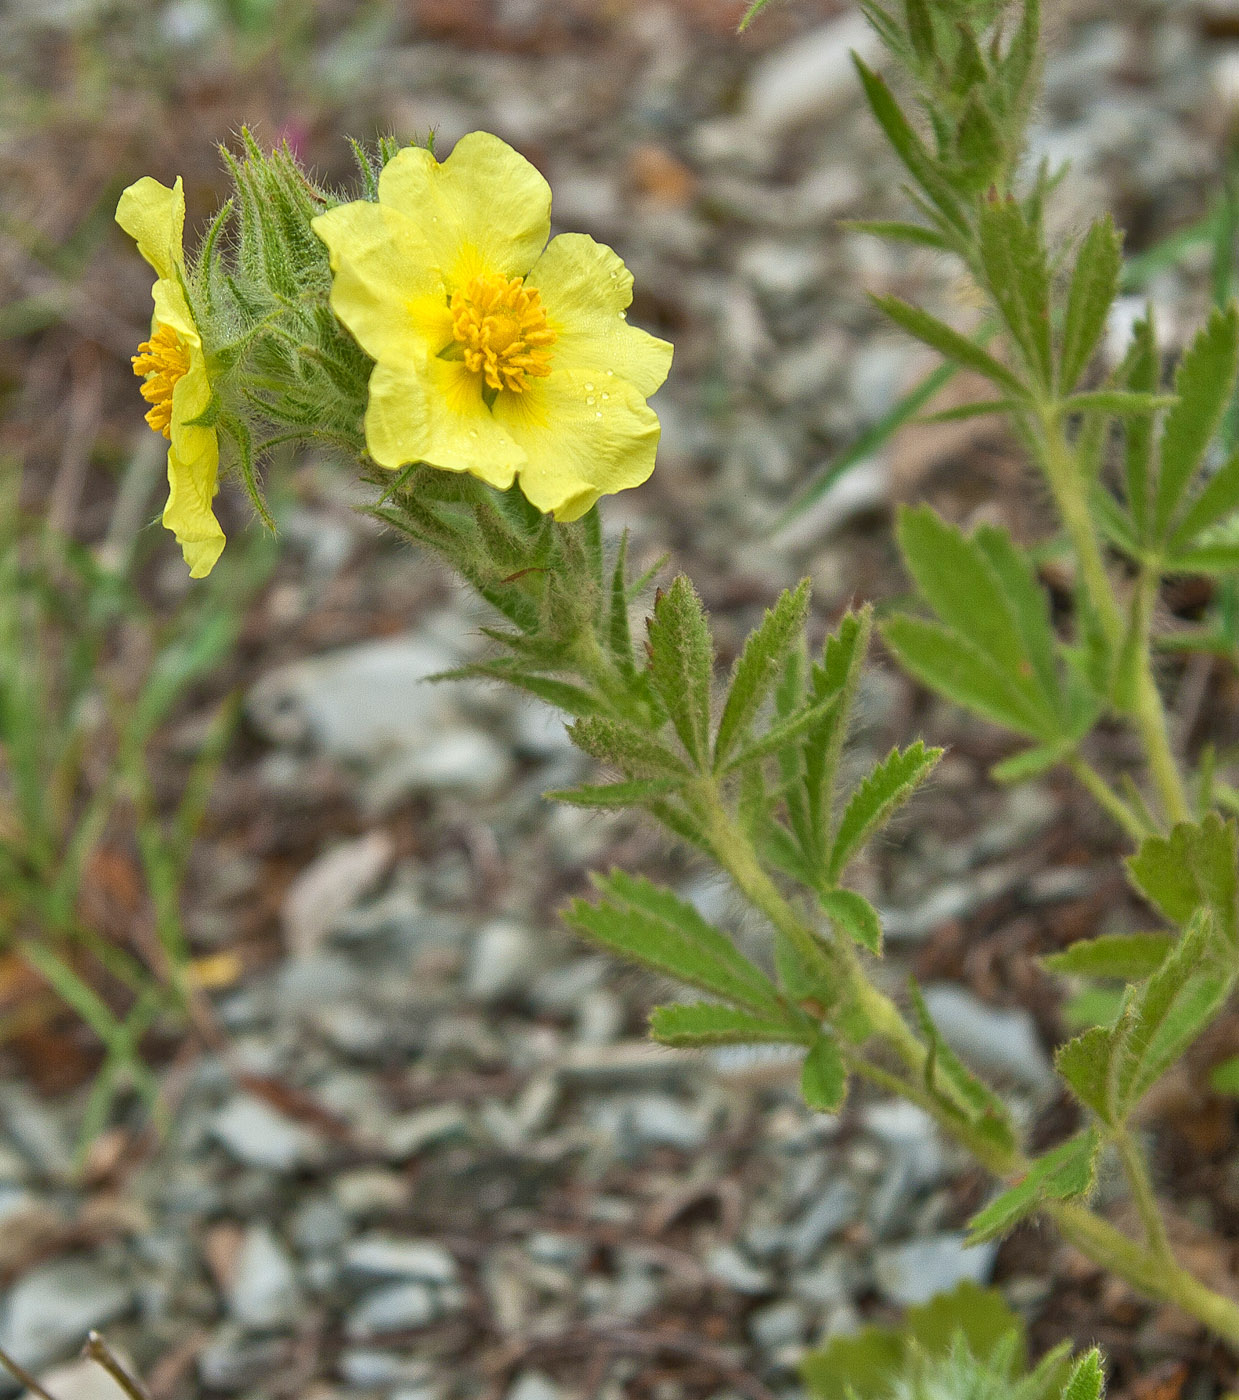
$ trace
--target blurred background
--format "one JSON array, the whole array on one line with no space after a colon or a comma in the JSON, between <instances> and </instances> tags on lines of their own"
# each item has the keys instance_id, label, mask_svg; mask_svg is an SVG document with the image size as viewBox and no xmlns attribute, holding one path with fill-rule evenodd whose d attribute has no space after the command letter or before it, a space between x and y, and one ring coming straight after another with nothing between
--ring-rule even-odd
<instances>
[{"instance_id":1,"label":"blurred background","mask_svg":"<svg viewBox=\"0 0 1239 1400\"><path fill-rule=\"evenodd\" d=\"M637 277L633 321L675 342L658 471L646 486L605 503L608 532L629 525L639 566L668 553L700 587L728 655L779 589L809 573L822 630L852 601L896 598L905 586L888 533L893 503L926 498L955 520L1000 519L1026 539L1045 526L1016 449L986 420L894 430L936 392L973 397L879 323L864 294L892 290L965 323L972 314L949 266L845 230L840 220L903 214L898 174L862 105L847 53L878 55L855 10L838 0L777 4L742 38L732 0L171 0L7 0L0 13L0 1344L50 1381L57 1400L115 1400L101 1374L71 1360L87 1328L100 1326L147 1379L153 1400L199 1395L528 1400L799 1396L805 1350L965 1279L994 1280L1030 1320L1036 1348L1070 1335L1108 1348L1120 1393L1163 1400L1231 1380L1203 1341L1026 1229L1000 1248L961 1249L961 1225L988 1189L915 1109L857 1098L838 1120L808 1114L783 1059L660 1053L644 1043L644 1013L661 988L574 943L555 913L595 868L617 863L669 881L718 921L735 922L729 895L642 826L542 801L586 772L549 711L473 685L421 683L480 651L483 611L432 563L378 533L340 463L278 452L265 471L280 536L265 539L231 484L217 506L231 543L208 583L194 585L161 527L164 441L147 429L128 359L148 328L150 274L111 219L120 189L143 174L185 182L190 228L202 230L225 190L217 148L248 124L262 142L285 141L325 179L348 179L347 136L498 133L552 182L555 224L611 243ZM914 969L948 1037L1011 1092L1038 1142L1068 1123L1053 1097L1048 1047L1096 1008L1062 1003L1034 956L1132 919L1112 833L1063 781L1006 793L985 778L1002 742L933 701L877 658L864 683L861 757L921 733L952 751L861 879L885 916L895 981ZM1050 66L1032 154L1071 163L1054 215L1068 229L1108 206L1129 232L1128 291L1112 329L1113 354L1147 297L1172 348L1230 282L1235 224L1227 146L1239 96L1239 6L1220 0L1050 0ZM1239 1207L1234 1110L1185 1074L1159 1090L1157 1172L1176 1183L1178 1245L1204 1275L1229 1276ZM1235 688L1206 656L1183 669L1177 699L1187 726L1202 722L1206 682L1234 716ZM1169 606L1233 639L1234 607L1186 584Z\"/></svg>"}]
</instances>

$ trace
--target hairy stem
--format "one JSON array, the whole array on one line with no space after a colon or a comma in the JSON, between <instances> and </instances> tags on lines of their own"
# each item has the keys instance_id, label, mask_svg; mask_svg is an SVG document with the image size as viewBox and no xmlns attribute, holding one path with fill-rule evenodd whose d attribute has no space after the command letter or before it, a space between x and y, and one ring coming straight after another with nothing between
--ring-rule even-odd
<instances>
[{"instance_id":1,"label":"hairy stem","mask_svg":"<svg viewBox=\"0 0 1239 1400\"><path fill-rule=\"evenodd\" d=\"M1066 760L1066 765L1081 784L1098 803L1135 842L1141 842L1150 832L1143 820L1133 811L1088 762L1077 754Z\"/></svg>"},{"instance_id":2,"label":"hairy stem","mask_svg":"<svg viewBox=\"0 0 1239 1400\"><path fill-rule=\"evenodd\" d=\"M1153 1188L1144 1151L1130 1129L1125 1126L1116 1132L1113 1139L1138 1213L1145 1232L1149 1251L1173 1268L1175 1263L1164 1219Z\"/></svg>"}]
</instances>

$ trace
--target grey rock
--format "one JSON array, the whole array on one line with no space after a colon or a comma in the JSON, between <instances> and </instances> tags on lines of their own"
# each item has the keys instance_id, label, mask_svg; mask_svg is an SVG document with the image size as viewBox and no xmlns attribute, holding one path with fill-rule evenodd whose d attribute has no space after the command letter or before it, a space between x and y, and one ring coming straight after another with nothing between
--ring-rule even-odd
<instances>
[{"instance_id":1,"label":"grey rock","mask_svg":"<svg viewBox=\"0 0 1239 1400\"><path fill-rule=\"evenodd\" d=\"M790 1257L794 1263L803 1265L816 1256L830 1238L856 1218L860 1203L859 1193L853 1183L844 1177L830 1183L825 1193L806 1210L786 1231Z\"/></svg>"},{"instance_id":2,"label":"grey rock","mask_svg":"<svg viewBox=\"0 0 1239 1400\"><path fill-rule=\"evenodd\" d=\"M232 1393L240 1392L263 1381L289 1361L289 1342L279 1337L251 1339L235 1324L229 1323L218 1329L198 1356L198 1374L205 1388Z\"/></svg>"},{"instance_id":3,"label":"grey rock","mask_svg":"<svg viewBox=\"0 0 1239 1400\"><path fill-rule=\"evenodd\" d=\"M289 1235L297 1249L306 1253L318 1253L337 1248L349 1235L350 1223L338 1203L324 1196L313 1196L302 1201L289 1222Z\"/></svg>"},{"instance_id":4,"label":"grey rock","mask_svg":"<svg viewBox=\"0 0 1239 1400\"><path fill-rule=\"evenodd\" d=\"M212 1125L213 1134L233 1157L247 1165L277 1172L290 1172L319 1155L321 1148L319 1140L305 1128L285 1118L263 1101L248 1094L239 1094L227 1102L216 1116Z\"/></svg>"},{"instance_id":5,"label":"grey rock","mask_svg":"<svg viewBox=\"0 0 1239 1400\"><path fill-rule=\"evenodd\" d=\"M368 1390L398 1386L425 1386L432 1380L433 1367L424 1360L374 1348L348 1347L341 1352L338 1363L341 1378L349 1385Z\"/></svg>"},{"instance_id":6,"label":"grey rock","mask_svg":"<svg viewBox=\"0 0 1239 1400\"><path fill-rule=\"evenodd\" d=\"M387 1156L394 1161L403 1161L413 1157L427 1148L447 1140L467 1135L469 1128L469 1117L458 1104L444 1104L389 1118L382 1127L382 1137Z\"/></svg>"},{"instance_id":7,"label":"grey rock","mask_svg":"<svg viewBox=\"0 0 1239 1400\"><path fill-rule=\"evenodd\" d=\"M498 793L510 778L512 762L508 749L487 731L472 726L440 724L433 732L433 740L420 747L406 747L382 762L366 780L361 796L362 807L371 816L380 816L390 811L410 795L423 792L458 792L476 799L487 799Z\"/></svg>"},{"instance_id":8,"label":"grey rock","mask_svg":"<svg viewBox=\"0 0 1239 1400\"><path fill-rule=\"evenodd\" d=\"M247 1230L237 1262L235 1275L228 1290L228 1307L233 1318L244 1327L255 1331L279 1329L295 1322L302 1304L295 1268L287 1252L267 1224L253 1224Z\"/></svg>"},{"instance_id":9,"label":"grey rock","mask_svg":"<svg viewBox=\"0 0 1239 1400\"><path fill-rule=\"evenodd\" d=\"M1004 1076L1019 1085L1040 1094L1052 1091L1056 1082L1051 1061L1042 1044L1031 1014L1023 1008L1000 1009L988 1006L962 987L944 983L925 987L926 1004L944 1039L963 1058L981 1070Z\"/></svg>"},{"instance_id":10,"label":"grey rock","mask_svg":"<svg viewBox=\"0 0 1239 1400\"><path fill-rule=\"evenodd\" d=\"M404 1282L377 1289L365 1295L346 1317L345 1332L351 1339L364 1340L426 1326L438 1316L439 1310L434 1289L423 1282Z\"/></svg>"},{"instance_id":11,"label":"grey rock","mask_svg":"<svg viewBox=\"0 0 1239 1400\"><path fill-rule=\"evenodd\" d=\"M66 1178L73 1171L73 1150L70 1136L61 1120L52 1109L22 1085L13 1083L0 1086L0 1119L12 1140L30 1163L40 1174L55 1178Z\"/></svg>"},{"instance_id":12,"label":"grey rock","mask_svg":"<svg viewBox=\"0 0 1239 1400\"><path fill-rule=\"evenodd\" d=\"M876 35L859 14L848 14L802 35L763 57L752 69L743 101L744 114L753 125L772 134L828 115L844 105L859 101L858 85L851 58L853 51L873 65L882 52Z\"/></svg>"},{"instance_id":13,"label":"grey rock","mask_svg":"<svg viewBox=\"0 0 1239 1400\"><path fill-rule=\"evenodd\" d=\"M442 1247L427 1241L400 1238L381 1234L370 1234L353 1241L344 1248L343 1257L345 1267L355 1273L370 1277L405 1278L433 1284L450 1284L456 1280L458 1272L454 1258Z\"/></svg>"},{"instance_id":14,"label":"grey rock","mask_svg":"<svg viewBox=\"0 0 1239 1400\"><path fill-rule=\"evenodd\" d=\"M388 869L395 853L394 841L388 832L379 830L340 844L318 856L293 879L284 898L281 914L288 945L295 956L304 957L318 948L340 918L371 890Z\"/></svg>"},{"instance_id":15,"label":"grey rock","mask_svg":"<svg viewBox=\"0 0 1239 1400\"><path fill-rule=\"evenodd\" d=\"M528 931L520 925L508 920L494 920L480 930L471 949L465 980L465 994L476 1000L488 1002L501 1000L524 988L528 983L534 970L536 944Z\"/></svg>"},{"instance_id":16,"label":"grey rock","mask_svg":"<svg viewBox=\"0 0 1239 1400\"><path fill-rule=\"evenodd\" d=\"M277 744L312 742L331 756L348 759L373 759L392 749L421 748L451 720L453 709L449 688L426 684L430 677L458 665L462 659L440 644L424 637L409 635L349 647L294 663L266 675L251 689L246 707L257 727Z\"/></svg>"},{"instance_id":17,"label":"grey rock","mask_svg":"<svg viewBox=\"0 0 1239 1400\"><path fill-rule=\"evenodd\" d=\"M539 1371L522 1371L516 1378L506 1393L505 1400L561 1400L562 1391L550 1378Z\"/></svg>"},{"instance_id":18,"label":"grey rock","mask_svg":"<svg viewBox=\"0 0 1239 1400\"><path fill-rule=\"evenodd\" d=\"M733 1246L723 1245L717 1247L711 1252L707 1261L707 1267L711 1276L728 1287L742 1294L756 1296L768 1293L773 1289L773 1276L765 1270L758 1268Z\"/></svg>"},{"instance_id":19,"label":"grey rock","mask_svg":"<svg viewBox=\"0 0 1239 1400\"><path fill-rule=\"evenodd\" d=\"M8 1292L7 1304L0 1332L0 1344L20 1362L31 1369L41 1368L67 1351L81 1347L91 1329L101 1328L121 1317L131 1306L133 1295L131 1287L115 1273L87 1257L69 1257L34 1267L16 1282Z\"/></svg>"},{"instance_id":20,"label":"grey rock","mask_svg":"<svg viewBox=\"0 0 1239 1400\"><path fill-rule=\"evenodd\" d=\"M666 1146L689 1152L699 1149L709 1137L709 1124L704 1115L677 1098L667 1095L647 1094L634 1099L631 1105L631 1124L633 1135L639 1144L651 1146Z\"/></svg>"},{"instance_id":21,"label":"grey rock","mask_svg":"<svg viewBox=\"0 0 1239 1400\"><path fill-rule=\"evenodd\" d=\"M768 1353L778 1352L783 1347L804 1343L808 1322L803 1306L794 1300L783 1300L763 1306L754 1311L748 1320L749 1333L762 1350Z\"/></svg>"},{"instance_id":22,"label":"grey rock","mask_svg":"<svg viewBox=\"0 0 1239 1400\"><path fill-rule=\"evenodd\" d=\"M822 1306L833 1306L846 1302L853 1292L855 1269L848 1257L840 1252L827 1259L817 1268L794 1275L791 1281L792 1292L798 1297L811 1304Z\"/></svg>"},{"instance_id":23,"label":"grey rock","mask_svg":"<svg viewBox=\"0 0 1239 1400\"><path fill-rule=\"evenodd\" d=\"M45 1372L38 1378L45 1392L59 1400L126 1400L126 1393L107 1371L92 1360L82 1359L59 1366ZM22 1400L36 1400L31 1391L22 1395Z\"/></svg>"},{"instance_id":24,"label":"grey rock","mask_svg":"<svg viewBox=\"0 0 1239 1400\"><path fill-rule=\"evenodd\" d=\"M403 1209L408 1203L410 1190L408 1181L402 1174L381 1168L362 1167L336 1174L331 1183L337 1202L346 1215L354 1219L385 1215Z\"/></svg>"},{"instance_id":25,"label":"grey rock","mask_svg":"<svg viewBox=\"0 0 1239 1400\"><path fill-rule=\"evenodd\" d=\"M948 1233L910 1241L881 1249L874 1256L874 1277L879 1290L890 1301L903 1307L925 1303L937 1293L949 1290L966 1279L979 1284L988 1281L999 1245L993 1241L967 1248L963 1233Z\"/></svg>"}]
</instances>

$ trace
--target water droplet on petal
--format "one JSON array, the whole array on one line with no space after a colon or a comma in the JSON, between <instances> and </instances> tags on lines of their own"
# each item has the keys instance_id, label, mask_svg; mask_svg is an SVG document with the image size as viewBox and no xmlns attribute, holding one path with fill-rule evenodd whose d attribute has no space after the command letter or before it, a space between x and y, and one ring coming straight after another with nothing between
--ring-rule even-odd
<instances>
[{"instance_id":1,"label":"water droplet on petal","mask_svg":"<svg viewBox=\"0 0 1239 1400\"><path fill-rule=\"evenodd\" d=\"M594 384L590 382L585 382L584 387L587 392L592 392L594 389Z\"/></svg>"},{"instance_id":2,"label":"water droplet on petal","mask_svg":"<svg viewBox=\"0 0 1239 1400\"><path fill-rule=\"evenodd\" d=\"M595 415L596 419L601 419L603 416L600 410Z\"/></svg>"},{"instance_id":3,"label":"water droplet on petal","mask_svg":"<svg viewBox=\"0 0 1239 1400\"><path fill-rule=\"evenodd\" d=\"M618 314L619 319L626 319L626 311L621 310Z\"/></svg>"},{"instance_id":4,"label":"water droplet on petal","mask_svg":"<svg viewBox=\"0 0 1239 1400\"><path fill-rule=\"evenodd\" d=\"M609 400L610 396L607 392L603 392L601 396L603 403Z\"/></svg>"},{"instance_id":5,"label":"water droplet on petal","mask_svg":"<svg viewBox=\"0 0 1239 1400\"><path fill-rule=\"evenodd\" d=\"M613 377L613 370L607 369L605 372L608 377Z\"/></svg>"},{"instance_id":6,"label":"water droplet on petal","mask_svg":"<svg viewBox=\"0 0 1239 1400\"><path fill-rule=\"evenodd\" d=\"M595 404L596 399L592 396L587 396L586 400L587 404L591 406Z\"/></svg>"}]
</instances>

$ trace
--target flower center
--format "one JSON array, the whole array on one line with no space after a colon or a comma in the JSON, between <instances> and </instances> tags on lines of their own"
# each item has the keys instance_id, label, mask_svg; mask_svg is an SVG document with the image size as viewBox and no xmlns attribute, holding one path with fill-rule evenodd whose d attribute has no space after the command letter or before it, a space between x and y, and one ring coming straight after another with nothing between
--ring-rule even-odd
<instances>
[{"instance_id":1,"label":"flower center","mask_svg":"<svg viewBox=\"0 0 1239 1400\"><path fill-rule=\"evenodd\" d=\"M524 288L523 278L508 278L500 274L474 277L465 289L454 293L450 302L454 340L462 345L465 364L472 371L483 375L486 386L495 391L507 389L517 393L525 391L528 377L544 377L550 374L550 348L558 338L548 323L538 290Z\"/></svg>"},{"instance_id":2,"label":"flower center","mask_svg":"<svg viewBox=\"0 0 1239 1400\"><path fill-rule=\"evenodd\" d=\"M189 355L174 329L161 324L148 341L141 343L132 359L134 374L145 379L139 392L152 405L145 416L150 427L170 439L173 391L176 384L189 369Z\"/></svg>"}]
</instances>

